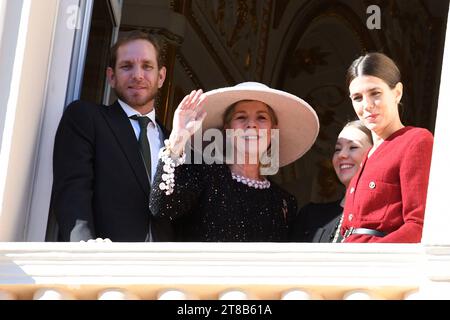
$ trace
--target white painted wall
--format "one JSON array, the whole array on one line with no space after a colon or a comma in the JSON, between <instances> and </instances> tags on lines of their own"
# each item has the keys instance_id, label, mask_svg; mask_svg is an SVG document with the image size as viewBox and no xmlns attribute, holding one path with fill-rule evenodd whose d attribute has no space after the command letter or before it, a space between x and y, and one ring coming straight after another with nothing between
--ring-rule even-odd
<instances>
[{"instance_id":1,"label":"white painted wall","mask_svg":"<svg viewBox=\"0 0 450 320\"><path fill-rule=\"evenodd\" d=\"M4 27L5 23L5 19L6 5L6 0L0 0L0 44L1 44L3 32Z\"/></svg>"},{"instance_id":2,"label":"white painted wall","mask_svg":"<svg viewBox=\"0 0 450 320\"><path fill-rule=\"evenodd\" d=\"M44 241L45 237L49 212L52 182L52 161L54 137L65 106L74 43L74 39L76 30L70 27L72 25L68 21L71 17L72 12L71 7L78 6L78 0L60 0L58 9L55 15L56 19L53 32L53 43L48 74L47 85L45 93L45 101L43 101L43 119L41 125L41 130L37 153L35 175L33 182L33 187L31 193L31 201L28 209L29 217L26 227L24 240L29 241Z\"/></svg>"},{"instance_id":3,"label":"white painted wall","mask_svg":"<svg viewBox=\"0 0 450 320\"><path fill-rule=\"evenodd\" d=\"M450 189L449 185L450 179L450 147L449 149L450 135L449 125L450 117L450 38L449 20L447 20L447 28L442 69L437 115L435 129L435 135L429 185L425 218L425 222L422 243L429 244L450 244L450 205L449 201L450 195Z\"/></svg>"},{"instance_id":4,"label":"white painted wall","mask_svg":"<svg viewBox=\"0 0 450 320\"><path fill-rule=\"evenodd\" d=\"M9 85L2 87L2 96L0 100L6 106L2 139L0 159L0 241L23 241L28 211L33 184L36 161L37 147L39 143L41 128L41 121L43 114L49 64L51 53L54 25L58 1L54 0L40 1L24 0L22 1L8 1L6 5L5 16L7 20L4 26L2 41L2 52L0 56L0 65L8 71L1 80L2 84L9 80ZM17 31L9 34L10 30Z\"/></svg>"}]
</instances>

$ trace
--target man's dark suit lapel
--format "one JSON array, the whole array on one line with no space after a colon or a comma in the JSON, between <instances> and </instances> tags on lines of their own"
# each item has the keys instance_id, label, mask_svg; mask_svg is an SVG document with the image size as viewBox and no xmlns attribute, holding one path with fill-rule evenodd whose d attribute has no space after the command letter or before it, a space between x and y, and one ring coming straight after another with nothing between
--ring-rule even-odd
<instances>
[{"instance_id":1,"label":"man's dark suit lapel","mask_svg":"<svg viewBox=\"0 0 450 320\"><path fill-rule=\"evenodd\" d=\"M138 143L136 137L129 121L125 113L117 101L113 105L106 107L105 118L127 158L144 193L149 194L150 187L143 161L140 155Z\"/></svg>"},{"instance_id":2,"label":"man's dark suit lapel","mask_svg":"<svg viewBox=\"0 0 450 320\"><path fill-rule=\"evenodd\" d=\"M162 123L156 118L156 122L159 127L160 131L162 134L162 141L164 141L164 140L169 138L169 133Z\"/></svg>"}]
</instances>

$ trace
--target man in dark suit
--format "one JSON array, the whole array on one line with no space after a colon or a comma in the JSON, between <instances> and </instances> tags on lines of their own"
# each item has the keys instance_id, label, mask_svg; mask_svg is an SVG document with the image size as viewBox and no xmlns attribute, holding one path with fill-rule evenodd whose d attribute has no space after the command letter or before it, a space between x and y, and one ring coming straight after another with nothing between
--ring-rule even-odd
<instances>
[{"instance_id":1,"label":"man in dark suit","mask_svg":"<svg viewBox=\"0 0 450 320\"><path fill-rule=\"evenodd\" d=\"M158 163L158 151L167 135L164 129L155 118L155 98L165 79L166 69L161 62L159 45L156 39L142 32L134 31L122 38L112 47L110 62L107 71L108 81L118 97L117 101L110 106L98 105L81 101L72 102L65 111L56 133L53 160L53 172L54 176L51 207L58 223L60 241L77 241L101 238L108 238L114 241L170 241L172 233L169 221L154 219L149 210L150 185ZM140 116L148 116L147 123L141 125ZM146 141L147 148L142 147L141 141Z\"/></svg>"}]
</instances>

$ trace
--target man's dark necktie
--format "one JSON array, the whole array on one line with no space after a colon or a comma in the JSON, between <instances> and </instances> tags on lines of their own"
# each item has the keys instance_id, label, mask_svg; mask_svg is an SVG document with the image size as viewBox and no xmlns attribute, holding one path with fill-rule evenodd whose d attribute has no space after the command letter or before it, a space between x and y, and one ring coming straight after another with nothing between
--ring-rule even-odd
<instances>
[{"instance_id":1,"label":"man's dark necktie","mask_svg":"<svg viewBox=\"0 0 450 320\"><path fill-rule=\"evenodd\" d=\"M151 151L150 146L147 135L147 127L151 119L145 116L132 115L130 118L138 121L140 128L140 132L138 140L139 146L142 156L147 173L150 182L151 180Z\"/></svg>"}]
</instances>

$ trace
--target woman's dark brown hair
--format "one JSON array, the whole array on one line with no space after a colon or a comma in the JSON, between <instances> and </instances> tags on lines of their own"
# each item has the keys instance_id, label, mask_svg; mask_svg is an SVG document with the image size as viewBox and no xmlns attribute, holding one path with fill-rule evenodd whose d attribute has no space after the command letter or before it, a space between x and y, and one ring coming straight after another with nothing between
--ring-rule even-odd
<instances>
[{"instance_id":1,"label":"woman's dark brown hair","mask_svg":"<svg viewBox=\"0 0 450 320\"><path fill-rule=\"evenodd\" d=\"M374 52L372 53L368 53L354 60L350 67L348 69L346 78L347 88L354 79L359 76L373 76L381 79L386 82L388 86L392 89L396 86L397 83L401 81L401 74L399 69L394 61L383 53Z\"/></svg>"},{"instance_id":2,"label":"woman's dark brown hair","mask_svg":"<svg viewBox=\"0 0 450 320\"><path fill-rule=\"evenodd\" d=\"M361 120L352 120L354 121L349 121L343 128L342 130L347 127L353 127L363 132L367 137L371 145L373 145L373 140L371 131L365 126Z\"/></svg>"}]
</instances>

